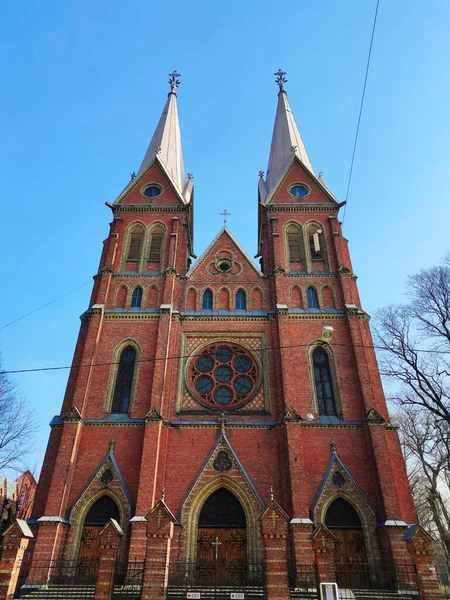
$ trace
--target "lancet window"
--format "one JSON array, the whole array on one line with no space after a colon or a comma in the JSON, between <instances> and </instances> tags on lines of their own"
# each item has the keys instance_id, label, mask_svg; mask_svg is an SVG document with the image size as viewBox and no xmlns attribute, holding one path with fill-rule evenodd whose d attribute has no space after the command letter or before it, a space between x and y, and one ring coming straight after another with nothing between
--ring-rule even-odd
<instances>
[{"instance_id":1,"label":"lancet window","mask_svg":"<svg viewBox=\"0 0 450 600\"><path fill-rule=\"evenodd\" d=\"M238 290L236 294L236 310L246 310L246 295L245 291L241 290Z\"/></svg>"},{"instance_id":2,"label":"lancet window","mask_svg":"<svg viewBox=\"0 0 450 600\"><path fill-rule=\"evenodd\" d=\"M319 346L314 350L312 358L313 358L314 380L318 408L319 415L336 416L336 408L330 364L328 354L323 348Z\"/></svg>"},{"instance_id":3,"label":"lancet window","mask_svg":"<svg viewBox=\"0 0 450 600\"><path fill-rule=\"evenodd\" d=\"M152 228L150 233L150 237L149 252L148 258L149 262L161 262L164 233L164 229L161 225L157 225Z\"/></svg>"},{"instance_id":4,"label":"lancet window","mask_svg":"<svg viewBox=\"0 0 450 600\"><path fill-rule=\"evenodd\" d=\"M309 269L310 271L325 270L326 254L323 228L318 224L311 224L307 230L308 251L310 263Z\"/></svg>"},{"instance_id":5,"label":"lancet window","mask_svg":"<svg viewBox=\"0 0 450 600\"><path fill-rule=\"evenodd\" d=\"M115 384L111 412L114 413L128 413L130 408L130 402L136 363L136 349L131 345L127 345L122 351L120 355Z\"/></svg>"},{"instance_id":6,"label":"lancet window","mask_svg":"<svg viewBox=\"0 0 450 600\"><path fill-rule=\"evenodd\" d=\"M292 263L297 263L298 265L297 270L302 270L303 252L303 247L302 234L300 228L293 224L289 225L286 231L287 242L287 246L289 257L288 256L289 263L292 269Z\"/></svg>"},{"instance_id":7,"label":"lancet window","mask_svg":"<svg viewBox=\"0 0 450 600\"><path fill-rule=\"evenodd\" d=\"M208 289L204 291L202 299L202 309L205 310L212 310L213 308L213 294L211 290Z\"/></svg>"},{"instance_id":8,"label":"lancet window","mask_svg":"<svg viewBox=\"0 0 450 600\"><path fill-rule=\"evenodd\" d=\"M144 233L143 229L141 225L135 225L130 231L128 252L127 257L127 261L139 261L141 253L142 245L143 241Z\"/></svg>"},{"instance_id":9,"label":"lancet window","mask_svg":"<svg viewBox=\"0 0 450 600\"><path fill-rule=\"evenodd\" d=\"M307 294L308 308L319 308L319 303L317 291L312 287L307 288Z\"/></svg>"},{"instance_id":10,"label":"lancet window","mask_svg":"<svg viewBox=\"0 0 450 600\"><path fill-rule=\"evenodd\" d=\"M141 287L138 286L133 290L131 302L131 308L139 308L141 307L143 291Z\"/></svg>"}]
</instances>

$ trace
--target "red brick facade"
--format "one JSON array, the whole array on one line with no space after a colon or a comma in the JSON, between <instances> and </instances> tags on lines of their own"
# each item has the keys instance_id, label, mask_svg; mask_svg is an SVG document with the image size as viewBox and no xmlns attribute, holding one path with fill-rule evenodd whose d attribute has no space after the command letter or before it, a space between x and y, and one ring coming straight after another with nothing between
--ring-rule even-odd
<instances>
[{"instance_id":1,"label":"red brick facade","mask_svg":"<svg viewBox=\"0 0 450 600\"><path fill-rule=\"evenodd\" d=\"M370 332L368 315L362 309L347 247L338 218L339 205L324 185L295 157L268 203L259 202L259 243L261 270L249 259L225 227L201 258L190 265L193 213L192 202L184 199L157 157L132 181L112 208L112 223L104 247L89 306L83 317L61 415L54 419L34 508L37 535L34 550L35 560L78 557L81 532L89 508L106 493L117 503L123 536L118 542L120 559L143 559L154 551L155 574L147 570L144 578L145 598L163 597L171 561L196 561L198 516L204 501L217 489L224 486L235 495L246 512L248 561L265 564L268 598L287 598L288 571L296 571L296 564L316 562L333 578L333 533L319 529L334 498L346 499L360 517L368 562L378 561L382 555L396 559L398 540L391 531L404 533L417 521L395 426L390 424ZM242 348L255 361L255 382L251 397L235 409L200 401L190 379L195 357L212 343ZM336 415L320 415L313 365L313 350L321 346L329 360ZM130 344L137 358L127 412L112 414L121 350ZM160 262L147 260L153 225L161 224L163 233ZM140 258L128 261L131 229L138 223L143 233ZM300 260L290 260L289 225L299 228ZM321 260L311 257L312 231L320 232ZM150 182L161 186L162 194L149 200L141 192ZM215 467L218 451L224 451L232 466L225 472ZM298 181L310 190L305 197L293 197L288 190ZM141 307L130 307L135 286L143 287ZM319 308L308 308L308 287L316 289ZM212 291L213 309L203 309L203 293ZM246 308L236 308L236 291L245 291ZM324 326L331 326L335 334L325 342ZM154 512L163 495L164 515ZM405 557L409 556L406 542L401 541Z\"/></svg>"}]
</instances>

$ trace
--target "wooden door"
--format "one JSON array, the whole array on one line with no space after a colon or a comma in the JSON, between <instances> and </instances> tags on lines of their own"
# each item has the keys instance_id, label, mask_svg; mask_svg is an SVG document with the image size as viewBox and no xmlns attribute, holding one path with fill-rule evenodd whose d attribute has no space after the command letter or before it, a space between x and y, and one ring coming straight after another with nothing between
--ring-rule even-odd
<instances>
[{"instance_id":1,"label":"wooden door","mask_svg":"<svg viewBox=\"0 0 450 600\"><path fill-rule=\"evenodd\" d=\"M210 584L214 583L222 585L244 585L247 568L247 541L245 528L198 528L197 545L197 569L199 578Z\"/></svg>"},{"instance_id":2,"label":"wooden door","mask_svg":"<svg viewBox=\"0 0 450 600\"><path fill-rule=\"evenodd\" d=\"M333 529L332 531L335 536L335 544L334 557L336 563L367 563L367 557L362 529Z\"/></svg>"},{"instance_id":3,"label":"wooden door","mask_svg":"<svg viewBox=\"0 0 450 600\"><path fill-rule=\"evenodd\" d=\"M76 567L76 580L88 583L93 579L95 579L96 569L99 553L99 534L103 526L85 525L82 530L79 552Z\"/></svg>"}]
</instances>

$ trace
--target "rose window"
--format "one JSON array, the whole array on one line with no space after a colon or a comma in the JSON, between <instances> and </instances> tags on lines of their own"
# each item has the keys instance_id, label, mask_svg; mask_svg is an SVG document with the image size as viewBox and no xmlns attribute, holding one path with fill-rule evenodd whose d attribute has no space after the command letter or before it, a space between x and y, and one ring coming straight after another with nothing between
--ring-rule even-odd
<instances>
[{"instance_id":1,"label":"rose window","mask_svg":"<svg viewBox=\"0 0 450 600\"><path fill-rule=\"evenodd\" d=\"M201 403L209 408L222 409L237 409L251 399L257 390L259 379L259 371L257 363L251 353L240 346L228 344L215 344L209 346L198 355L192 358L188 370L188 380L190 388L194 395Z\"/></svg>"}]
</instances>

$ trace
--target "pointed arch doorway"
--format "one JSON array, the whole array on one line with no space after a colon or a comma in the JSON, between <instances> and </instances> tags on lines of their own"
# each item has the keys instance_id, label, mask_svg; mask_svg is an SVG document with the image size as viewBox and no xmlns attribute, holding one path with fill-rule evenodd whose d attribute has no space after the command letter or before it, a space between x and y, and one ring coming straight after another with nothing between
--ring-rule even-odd
<instances>
[{"instance_id":1,"label":"pointed arch doorway","mask_svg":"<svg viewBox=\"0 0 450 600\"><path fill-rule=\"evenodd\" d=\"M115 519L120 524L120 514L119 509L115 501L109 495L104 494L92 505L85 517L82 529L77 561L77 573L79 578L85 579L89 579L95 571L95 565L99 557L99 535L104 526L109 522L110 518Z\"/></svg>"},{"instance_id":2,"label":"pointed arch doorway","mask_svg":"<svg viewBox=\"0 0 450 600\"><path fill-rule=\"evenodd\" d=\"M209 496L201 509L198 521L197 548L197 569L205 581L219 585L241 585L245 580L247 572L247 524L244 510L239 501L230 490L223 487L218 489Z\"/></svg>"}]
</instances>

